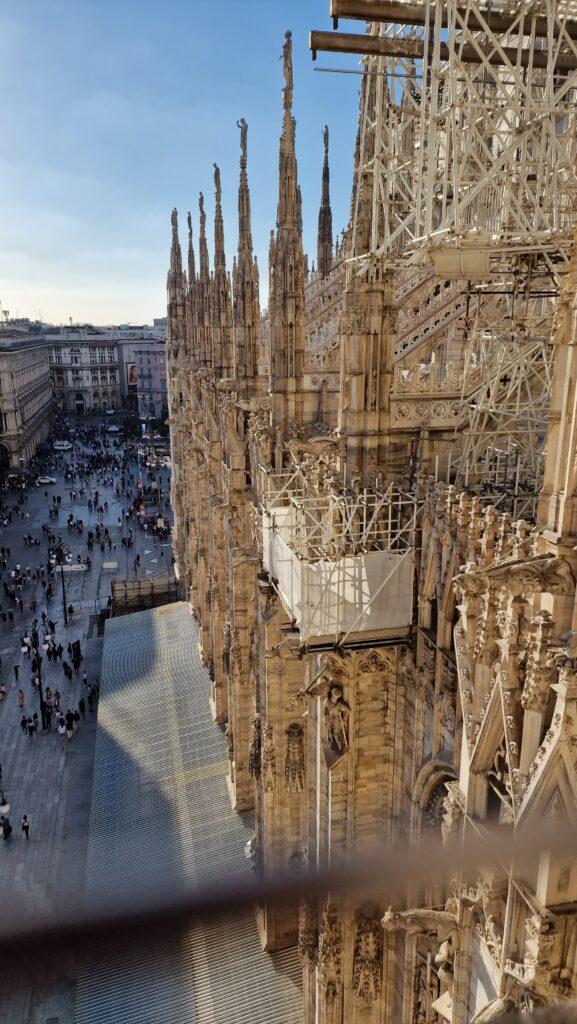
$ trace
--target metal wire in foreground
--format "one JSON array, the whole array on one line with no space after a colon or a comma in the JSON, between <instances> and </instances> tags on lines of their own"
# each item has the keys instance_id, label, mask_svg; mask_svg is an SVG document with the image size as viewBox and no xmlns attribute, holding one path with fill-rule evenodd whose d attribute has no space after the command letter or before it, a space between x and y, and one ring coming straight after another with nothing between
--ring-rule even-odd
<instances>
[{"instance_id":1,"label":"metal wire in foreground","mask_svg":"<svg viewBox=\"0 0 577 1024\"><path fill-rule=\"evenodd\" d=\"M498 864L518 877L532 877L539 855L547 851L558 857L577 856L577 835L574 829L561 826L554 829L537 829L514 836L511 830L500 828L444 845L440 841L425 839L418 845L374 846L369 854L348 860L321 871L308 870L235 881L224 879L191 888L174 882L155 889L133 891L128 878L124 889L120 878L111 879L110 897L96 901L60 898L55 913L22 916L21 896L4 894L0 924L0 952L39 951L71 947L78 951L85 947L115 947L185 930L195 920L245 911L256 904L290 900L308 896L322 897L328 892L356 899L374 898L381 905L404 906L408 885L434 881L446 881L461 873L471 879L480 865Z\"/></svg>"}]
</instances>

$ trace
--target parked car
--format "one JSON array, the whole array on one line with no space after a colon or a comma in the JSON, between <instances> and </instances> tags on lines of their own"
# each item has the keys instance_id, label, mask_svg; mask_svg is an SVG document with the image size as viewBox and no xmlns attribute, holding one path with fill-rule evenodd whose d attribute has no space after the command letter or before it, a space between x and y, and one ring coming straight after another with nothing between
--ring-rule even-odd
<instances>
[{"instance_id":1,"label":"parked car","mask_svg":"<svg viewBox=\"0 0 577 1024\"><path fill-rule=\"evenodd\" d=\"M57 483L57 479L51 476L44 475L37 478L37 483L43 485L53 485Z\"/></svg>"},{"instance_id":2,"label":"parked car","mask_svg":"<svg viewBox=\"0 0 577 1024\"><path fill-rule=\"evenodd\" d=\"M71 442L64 440L56 440L53 445L54 450L59 451L67 451L72 449L72 445Z\"/></svg>"}]
</instances>

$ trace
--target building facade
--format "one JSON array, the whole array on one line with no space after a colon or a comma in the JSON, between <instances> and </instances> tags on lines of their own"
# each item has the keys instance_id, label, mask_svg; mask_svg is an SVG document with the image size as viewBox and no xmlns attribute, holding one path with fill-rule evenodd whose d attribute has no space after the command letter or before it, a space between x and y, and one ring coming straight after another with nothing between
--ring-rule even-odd
<instances>
[{"instance_id":1,"label":"building facade","mask_svg":"<svg viewBox=\"0 0 577 1024\"><path fill-rule=\"evenodd\" d=\"M118 343L121 374L121 390L124 407L132 409L143 420L166 417L168 413L167 400L165 327L161 326L123 329L118 335Z\"/></svg>"},{"instance_id":2,"label":"building facade","mask_svg":"<svg viewBox=\"0 0 577 1024\"><path fill-rule=\"evenodd\" d=\"M24 468L35 453L38 444L45 440L50 432L54 407L51 389L49 363L49 348L46 336L36 331L13 327L8 323L0 332L0 465L4 467Z\"/></svg>"},{"instance_id":3,"label":"building facade","mask_svg":"<svg viewBox=\"0 0 577 1024\"><path fill-rule=\"evenodd\" d=\"M363 78L350 221L341 246L333 245L329 190L328 136L325 132L316 270L310 273L302 242L302 210L296 154L291 36L283 47L284 82L276 226L269 249L269 309L260 311L258 273L252 249L246 122L241 119L237 251L230 276L226 270L220 172L215 168L213 272L209 265L204 197L200 195L197 263L189 214L187 262L182 261L176 210L172 216L167 349L175 551L181 586L200 627L203 660L212 681L211 706L215 720L227 724L229 797L238 812L254 810L253 865L258 875L293 872L297 894L299 870L336 868L382 844L440 843L460 836L479 846L478 860L468 873L433 879L423 873L402 891L387 891L386 878L361 898L335 889L286 904L262 903L255 911L265 952L298 946L303 970L303 1020L308 1024L477 1024L577 996L577 859L536 846L531 862L501 864L491 860L492 829L518 839L544 823L574 826L577 816L577 664L574 634L577 604L576 431L577 268L576 201L566 217L558 271L528 243L526 263L517 232L514 258L480 252L479 225L496 213L512 218L515 206L483 202L475 210L468 254L435 246L414 261L417 233L390 231L407 249L384 261L377 245L399 218L411 167L421 174L414 59L397 106L391 105L381 65ZM400 119L389 152L399 157L399 180L374 195L382 111ZM444 217L456 177L432 217ZM375 51L380 62L393 46L388 35ZM534 163L528 161L525 173L527 190L535 187ZM571 146L577 134L574 121L563 126ZM524 317L514 301L523 280ZM502 71L478 58L485 76ZM439 145L441 165L451 147ZM507 233L493 229L497 247Z\"/></svg>"},{"instance_id":4,"label":"building facade","mask_svg":"<svg viewBox=\"0 0 577 1024\"><path fill-rule=\"evenodd\" d=\"M75 327L67 328L48 328L46 332L50 347L50 373L54 397L58 410L76 415L105 413L107 409L117 410L121 405L120 369L117 338L105 329L91 326Z\"/></svg>"}]
</instances>

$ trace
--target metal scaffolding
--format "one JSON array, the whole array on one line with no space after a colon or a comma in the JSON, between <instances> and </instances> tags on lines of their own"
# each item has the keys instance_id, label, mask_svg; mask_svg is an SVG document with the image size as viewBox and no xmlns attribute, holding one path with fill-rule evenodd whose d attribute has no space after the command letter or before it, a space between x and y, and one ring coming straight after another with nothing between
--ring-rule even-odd
<instances>
[{"instance_id":1,"label":"metal scaffolding","mask_svg":"<svg viewBox=\"0 0 577 1024\"><path fill-rule=\"evenodd\" d=\"M515 0L421 0L401 3L331 0L333 18L367 18L367 35L311 32L311 49L362 54L363 73L349 252L359 275L371 274L373 265L418 276L427 267L439 278L461 282L466 292L465 350L475 356L482 378L476 395L463 394L460 422L469 420L460 456L454 463L461 486L488 472L492 489L509 485L502 472L505 464L538 489L551 377L550 326L560 278L567 264L576 221L577 83L577 3L560 0L538 0L530 4Z\"/></svg>"},{"instance_id":2,"label":"metal scaffolding","mask_svg":"<svg viewBox=\"0 0 577 1024\"><path fill-rule=\"evenodd\" d=\"M407 631L412 619L412 596L417 500L391 485L382 490L378 487L354 491L330 484L317 488L305 466L283 474L272 474L261 470L259 486L263 539L263 563L305 643L313 637L332 637L336 643L355 633L373 631L383 634L397 630Z\"/></svg>"}]
</instances>

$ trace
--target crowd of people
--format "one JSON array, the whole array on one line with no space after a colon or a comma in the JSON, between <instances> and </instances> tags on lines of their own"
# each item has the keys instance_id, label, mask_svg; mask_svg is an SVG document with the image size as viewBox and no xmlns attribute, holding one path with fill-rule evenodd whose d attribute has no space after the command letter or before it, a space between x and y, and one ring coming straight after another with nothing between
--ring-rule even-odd
<instances>
[{"instance_id":1,"label":"crowd of people","mask_svg":"<svg viewBox=\"0 0 577 1024\"><path fill-rule=\"evenodd\" d=\"M63 569L77 568L89 574L98 551L102 557L116 549L118 540L127 551L135 545L135 530L149 531L160 543L168 539L169 529L164 512L168 506L168 474L156 473L143 474L138 461L138 443L107 438L105 429L75 428L70 450L65 453L50 450L34 468L57 479L53 490L31 477L22 477L16 488L3 485L0 491L0 542L0 618L3 628L10 629L16 621L20 632L19 645L20 658L12 664L21 732L29 741L39 734L57 733L65 743L71 740L88 714L96 712L100 688L98 678L90 679L85 669L80 676L84 658L80 639L70 639L71 630L78 628L74 605L64 597ZM40 536L32 532L28 504L32 491L43 490L45 515L41 524ZM23 523L22 539L27 565L12 555L13 540ZM119 506L116 530L105 523L113 499ZM6 813L0 817L0 828L6 841L13 831ZM62 505L71 502L74 506L61 525ZM29 839L30 822L27 815L23 815L22 832ZM54 681L54 669L58 664L63 676L59 686ZM7 697L6 683L0 683L0 703ZM65 423L58 426L57 437L67 436ZM138 553L132 563L137 575L141 557ZM54 610L62 603L63 621ZM104 488L112 489L113 497L105 497ZM47 664L53 665L47 686Z\"/></svg>"}]
</instances>

